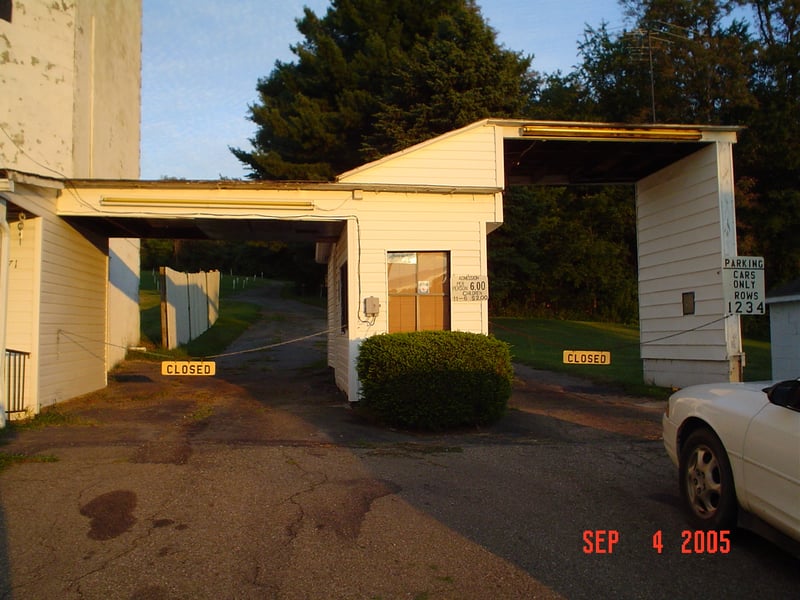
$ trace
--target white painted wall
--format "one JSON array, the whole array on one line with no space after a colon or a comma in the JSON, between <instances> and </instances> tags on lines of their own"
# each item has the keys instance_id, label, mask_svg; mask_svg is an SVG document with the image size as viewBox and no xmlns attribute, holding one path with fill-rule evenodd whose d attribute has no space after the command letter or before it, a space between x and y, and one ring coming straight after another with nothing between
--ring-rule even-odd
<instances>
[{"instance_id":1,"label":"white painted wall","mask_svg":"<svg viewBox=\"0 0 800 600\"><path fill-rule=\"evenodd\" d=\"M167 339L162 341L166 348L173 349L198 337L208 329L217 320L219 304L220 271L189 273L177 271L165 266L161 278L162 291L162 332L166 323Z\"/></svg>"},{"instance_id":2,"label":"white painted wall","mask_svg":"<svg viewBox=\"0 0 800 600\"><path fill-rule=\"evenodd\" d=\"M425 186L481 187L486 188L493 187L502 188L503 171L495 167L502 162L503 151L502 138L497 135L497 128L485 120L437 137L385 158L363 166L341 175L338 181L353 183L372 183L379 182L385 184Z\"/></svg>"},{"instance_id":3,"label":"white painted wall","mask_svg":"<svg viewBox=\"0 0 800 600\"><path fill-rule=\"evenodd\" d=\"M359 217L357 222L350 222L349 231L348 262L350 270L350 303L349 354L350 366L347 389L351 400L357 399L357 380L354 368L360 342L367 337L388 331L388 308L387 253L402 251L446 251L450 253L451 275L487 275L486 238L486 223L501 220L497 213L502 201L499 194L454 194L365 192L357 208ZM488 334L488 301L478 302L451 302L451 329ZM378 298L382 310L375 319L363 315L364 299L371 296Z\"/></svg>"},{"instance_id":4,"label":"white painted wall","mask_svg":"<svg viewBox=\"0 0 800 600\"><path fill-rule=\"evenodd\" d=\"M343 390L348 390L350 377L350 341L349 334L355 320L354 313L357 307L353 300L358 298L357 283L358 272L357 265L351 264L348 260L348 239L356 234L355 221L350 221L344 229L339 239L332 250L327 269L327 311L329 331L327 337L327 356L328 366L333 368L336 385ZM348 322L343 325L341 315L341 292L340 269L346 261L349 271L347 280L349 305ZM357 237L352 237L354 246L357 242Z\"/></svg>"},{"instance_id":5,"label":"white painted wall","mask_svg":"<svg viewBox=\"0 0 800 600\"><path fill-rule=\"evenodd\" d=\"M6 135L0 135L0 168L54 178L100 177L107 178L137 178L139 173L141 1L74 0L70 2L30 0L15 3L11 22L0 21L0 84L7 93L0 94L0 123ZM31 357L29 369L40 375L38 403L44 405L71 395L73 377L83 377L88 388L105 380L105 370L123 357L127 346L139 342L138 279L139 263L138 240L111 241L110 261L104 255L102 261L105 271L102 298L109 303L97 311L94 279L82 302L93 309L89 318L80 307L60 306L65 277L80 285L98 265L97 248L106 245L104 240L89 242L64 223L53 219L56 198L47 185L40 191L9 194L10 201L29 208L32 216L43 217L40 230L42 245L35 256L34 278L39 296L30 306L42 312L30 311L29 319L18 325L41 333L42 348ZM101 363L93 361L86 374L43 364L52 354L60 364L75 366L63 353L64 339L53 343L46 327L61 314L79 330L89 329L94 339L108 340L108 345L90 351Z\"/></svg>"},{"instance_id":6,"label":"white painted wall","mask_svg":"<svg viewBox=\"0 0 800 600\"><path fill-rule=\"evenodd\" d=\"M108 267L107 253L100 240L92 243L55 214L55 209L60 183L54 182L49 188L43 180L37 186L17 183L14 193L9 195L16 206L24 210L28 216L23 234L23 246L18 253L12 244L10 256L12 261L22 259L25 265L15 277L32 291L9 292L9 305L22 321L14 324L14 328L30 328L30 336L19 329L7 339L21 342L31 340L29 368L32 389L29 403L34 412L45 406L102 388L106 385L106 354L105 333L106 280ZM30 311L19 304L31 298ZM29 221L33 221L30 238L26 237ZM25 246L31 240L32 248Z\"/></svg>"},{"instance_id":7,"label":"white painted wall","mask_svg":"<svg viewBox=\"0 0 800 600\"><path fill-rule=\"evenodd\" d=\"M664 387L681 387L695 383L737 379L735 369L741 350L738 316L725 318L721 269L723 256L736 256L736 250L731 143L712 143L684 159L637 183L637 212L640 330L645 380ZM695 315L682 315L682 296L683 292L695 292Z\"/></svg>"},{"instance_id":8,"label":"white painted wall","mask_svg":"<svg viewBox=\"0 0 800 600\"><path fill-rule=\"evenodd\" d=\"M19 229L19 220L10 221L11 236L9 268L8 294L6 298L6 348L32 353L38 346L38 320L33 317L38 314L39 300L39 283L37 261L41 240L42 218L25 218L23 225L23 230ZM24 392L26 400L26 409L34 413L37 407L35 400L37 393L36 362L29 359L26 366L26 382Z\"/></svg>"},{"instance_id":9,"label":"white painted wall","mask_svg":"<svg viewBox=\"0 0 800 600\"><path fill-rule=\"evenodd\" d=\"M800 377L800 296L769 299L769 313L771 337L771 362L773 379L792 379Z\"/></svg>"},{"instance_id":10,"label":"white painted wall","mask_svg":"<svg viewBox=\"0 0 800 600\"><path fill-rule=\"evenodd\" d=\"M109 369L124 359L129 347L139 345L140 337L139 287L140 279L140 243L139 239L121 238L109 239L109 266L108 289L107 328L108 341L107 356Z\"/></svg>"},{"instance_id":11,"label":"white painted wall","mask_svg":"<svg viewBox=\"0 0 800 600\"><path fill-rule=\"evenodd\" d=\"M51 177L138 177L139 161L141 1L74 0L70 2L53 2L49 0L27 0L15 3L11 23L0 20L0 83L7 92L0 96L0 120L7 136L0 136L0 167Z\"/></svg>"}]
</instances>

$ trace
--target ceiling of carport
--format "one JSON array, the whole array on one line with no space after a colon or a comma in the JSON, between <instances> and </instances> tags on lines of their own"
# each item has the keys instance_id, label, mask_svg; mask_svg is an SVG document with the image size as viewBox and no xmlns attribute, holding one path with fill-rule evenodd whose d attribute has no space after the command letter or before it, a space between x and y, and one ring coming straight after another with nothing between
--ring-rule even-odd
<instances>
[{"instance_id":1,"label":"ceiling of carport","mask_svg":"<svg viewBox=\"0 0 800 600\"><path fill-rule=\"evenodd\" d=\"M504 139L504 154L507 185L577 185L632 184L701 149L708 144L695 142L633 141L528 139L512 139Z\"/></svg>"},{"instance_id":2,"label":"ceiling of carport","mask_svg":"<svg viewBox=\"0 0 800 600\"><path fill-rule=\"evenodd\" d=\"M162 239L204 239L234 241L272 241L317 242L333 242L338 239L345 224L340 221L301 220L293 219L217 219L197 218L109 217L66 217L64 218L79 230L88 231L108 237L130 237Z\"/></svg>"}]
</instances>

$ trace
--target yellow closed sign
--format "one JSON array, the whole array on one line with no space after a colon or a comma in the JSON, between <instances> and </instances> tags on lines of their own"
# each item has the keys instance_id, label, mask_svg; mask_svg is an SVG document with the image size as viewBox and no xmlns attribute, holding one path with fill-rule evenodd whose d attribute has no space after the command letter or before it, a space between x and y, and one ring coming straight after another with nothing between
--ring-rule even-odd
<instances>
[{"instance_id":1,"label":"yellow closed sign","mask_svg":"<svg viewBox=\"0 0 800 600\"><path fill-rule=\"evenodd\" d=\"M611 365L611 353L607 351L565 350L563 352L563 363L568 364L595 365Z\"/></svg>"},{"instance_id":2,"label":"yellow closed sign","mask_svg":"<svg viewBox=\"0 0 800 600\"><path fill-rule=\"evenodd\" d=\"M163 361L161 364L161 375L194 376L211 376L215 375L216 369L215 361Z\"/></svg>"}]
</instances>

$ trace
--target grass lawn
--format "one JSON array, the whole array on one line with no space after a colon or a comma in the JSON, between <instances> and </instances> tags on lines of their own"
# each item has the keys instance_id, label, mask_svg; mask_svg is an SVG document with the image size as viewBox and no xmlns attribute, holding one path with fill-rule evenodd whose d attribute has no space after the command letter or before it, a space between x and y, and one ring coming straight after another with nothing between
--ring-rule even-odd
<instances>
[{"instance_id":1,"label":"grass lawn","mask_svg":"<svg viewBox=\"0 0 800 600\"><path fill-rule=\"evenodd\" d=\"M639 328L615 324L556 320L505 318L491 318L490 330L492 334L511 345L514 361L540 369L567 373L601 382L620 385L629 393L665 398L671 390L644 384L639 349ZM218 354L260 317L257 305L235 300L236 294L247 287L264 285L264 281L223 275L221 281L221 297L220 316L214 326L186 346L170 351L160 349L161 334L160 319L160 296L152 273L142 272L140 296L142 343L154 351L149 356L156 360L167 358L203 357ZM765 380L771 377L770 343L745 339L744 346L746 356L745 379L750 381ZM591 365L567 365L563 363L563 350L598 350L611 352L611 364L607 366ZM296 298L317 305L325 303L323 298ZM291 286L286 286L287 295Z\"/></svg>"},{"instance_id":2,"label":"grass lawn","mask_svg":"<svg viewBox=\"0 0 800 600\"><path fill-rule=\"evenodd\" d=\"M201 335L184 346L171 350L161 348L161 331L160 292L156 288L156 276L150 272L141 272L140 293L141 340L143 345L152 351L142 355L157 361L163 358L181 358L210 356L221 352L260 317L259 307L254 304L235 300L236 293L254 286L264 285L264 280L222 275L220 286L220 311L218 319L214 325Z\"/></svg>"},{"instance_id":3,"label":"grass lawn","mask_svg":"<svg viewBox=\"0 0 800 600\"><path fill-rule=\"evenodd\" d=\"M628 393L666 398L670 390L643 384L642 362L639 356L639 328L615 324L552 320L505 318L492 318L490 328L492 334L511 345L512 354L515 361L540 369L567 373L596 381L621 385ZM744 375L747 381L770 379L770 347L768 342L745 340L744 345L747 364ZM568 365L563 363L563 350L598 350L611 352L611 364L606 366L596 365Z\"/></svg>"}]
</instances>

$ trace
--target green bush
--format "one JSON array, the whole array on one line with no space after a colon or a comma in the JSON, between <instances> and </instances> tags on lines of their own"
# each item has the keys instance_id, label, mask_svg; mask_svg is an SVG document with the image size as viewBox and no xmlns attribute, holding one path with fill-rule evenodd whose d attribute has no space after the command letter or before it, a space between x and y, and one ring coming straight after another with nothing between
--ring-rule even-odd
<instances>
[{"instance_id":1,"label":"green bush","mask_svg":"<svg viewBox=\"0 0 800 600\"><path fill-rule=\"evenodd\" d=\"M513 370L509 345L495 338L473 333L450 331L423 331L408 333L382 334L365 339L362 343L357 361L357 372L361 385L359 409L389 425L413 429L439 430L457 427L489 424L500 418L505 412L513 381Z\"/></svg>"}]
</instances>

